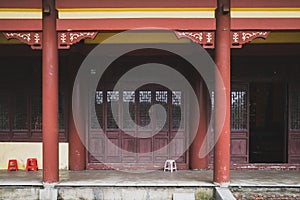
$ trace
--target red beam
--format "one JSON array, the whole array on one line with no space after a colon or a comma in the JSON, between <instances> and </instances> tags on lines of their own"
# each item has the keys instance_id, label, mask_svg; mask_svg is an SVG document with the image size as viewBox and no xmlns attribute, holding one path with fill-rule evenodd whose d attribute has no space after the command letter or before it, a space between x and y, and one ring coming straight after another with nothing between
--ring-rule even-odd
<instances>
[{"instance_id":1,"label":"red beam","mask_svg":"<svg viewBox=\"0 0 300 200\"><path fill-rule=\"evenodd\" d=\"M273 1L267 0L231 0L231 7L234 8L299 8L300 6L300 1L296 0L277 0Z\"/></svg>"},{"instance_id":2,"label":"red beam","mask_svg":"<svg viewBox=\"0 0 300 200\"><path fill-rule=\"evenodd\" d=\"M162 1L160 0L154 0L148 1L142 0L113 0L115 1L107 0L84 0L86 1L78 0L57 0L57 8L123 8L165 8L163 7L172 8L178 8L176 7L183 8L194 8L192 7L215 8L216 6L216 2L212 0L207 1L191 0L187 1L167 0Z\"/></svg>"},{"instance_id":3,"label":"red beam","mask_svg":"<svg viewBox=\"0 0 300 200\"><path fill-rule=\"evenodd\" d=\"M11 31L15 30L22 31L31 31L42 30L42 20L38 19L0 19L0 30L3 31Z\"/></svg>"},{"instance_id":4,"label":"red beam","mask_svg":"<svg viewBox=\"0 0 300 200\"><path fill-rule=\"evenodd\" d=\"M87 20L81 19L65 20L61 20L57 19L57 28L59 31L74 30L123 30L147 27L158 27L175 30L215 30L215 19L91 19ZM231 29L234 30L300 30L300 18L291 18L287 19L279 18L267 18L263 19L249 18L232 18L231 21ZM35 31L42 30L42 20L36 19L0 19L0 30L5 31L11 31L15 30L22 31Z\"/></svg>"},{"instance_id":5,"label":"red beam","mask_svg":"<svg viewBox=\"0 0 300 200\"><path fill-rule=\"evenodd\" d=\"M56 19L55 2L52 0L44 0L43 5L44 9L49 9L50 13L43 13L43 40L42 63L42 91L43 113L43 178L43 182L48 183L54 183L59 181L58 164L58 51L57 47L56 24Z\"/></svg>"},{"instance_id":6,"label":"red beam","mask_svg":"<svg viewBox=\"0 0 300 200\"><path fill-rule=\"evenodd\" d=\"M230 49L231 45L230 30L230 11L223 9L231 7L229 4L230 0L218 0L218 8L216 12L217 28L216 32L215 55L215 61L221 77L220 80L217 76L215 86L215 132L217 141L214 150L214 181L220 185L228 183L230 180L230 112Z\"/></svg>"},{"instance_id":7,"label":"red beam","mask_svg":"<svg viewBox=\"0 0 300 200\"><path fill-rule=\"evenodd\" d=\"M42 8L42 1L40 0L9 0L1 0L0 3L0 8Z\"/></svg>"},{"instance_id":8,"label":"red beam","mask_svg":"<svg viewBox=\"0 0 300 200\"><path fill-rule=\"evenodd\" d=\"M286 19L282 18L270 18L266 19L250 18L235 18L231 19L231 30L299 30L300 28L300 18L290 18Z\"/></svg>"},{"instance_id":9,"label":"red beam","mask_svg":"<svg viewBox=\"0 0 300 200\"><path fill-rule=\"evenodd\" d=\"M73 19L57 20L57 31L74 30L124 30L133 29L154 27L155 28L161 28L175 30L215 30L215 19L173 19L159 18L155 19L146 19Z\"/></svg>"}]
</instances>

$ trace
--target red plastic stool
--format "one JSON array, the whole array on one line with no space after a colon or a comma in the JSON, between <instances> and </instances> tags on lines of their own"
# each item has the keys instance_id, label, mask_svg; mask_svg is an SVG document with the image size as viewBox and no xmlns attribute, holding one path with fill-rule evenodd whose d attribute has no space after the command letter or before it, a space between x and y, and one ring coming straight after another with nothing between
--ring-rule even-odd
<instances>
[{"instance_id":1,"label":"red plastic stool","mask_svg":"<svg viewBox=\"0 0 300 200\"><path fill-rule=\"evenodd\" d=\"M29 158L27 159L26 168L27 173L29 170L37 171L38 170L37 159L35 158Z\"/></svg>"},{"instance_id":2,"label":"red plastic stool","mask_svg":"<svg viewBox=\"0 0 300 200\"><path fill-rule=\"evenodd\" d=\"M7 171L9 171L13 170L18 171L18 167L17 160L15 159L10 159L8 162L8 167Z\"/></svg>"}]
</instances>

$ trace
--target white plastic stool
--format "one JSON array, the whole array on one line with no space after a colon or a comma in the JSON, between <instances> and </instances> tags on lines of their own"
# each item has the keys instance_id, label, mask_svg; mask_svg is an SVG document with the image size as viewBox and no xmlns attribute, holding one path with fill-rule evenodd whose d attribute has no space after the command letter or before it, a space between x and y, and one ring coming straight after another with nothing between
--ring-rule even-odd
<instances>
[{"instance_id":1,"label":"white plastic stool","mask_svg":"<svg viewBox=\"0 0 300 200\"><path fill-rule=\"evenodd\" d=\"M177 171L177 168L175 160L166 160L165 163L164 167L164 171L169 170L172 172L175 170Z\"/></svg>"}]
</instances>

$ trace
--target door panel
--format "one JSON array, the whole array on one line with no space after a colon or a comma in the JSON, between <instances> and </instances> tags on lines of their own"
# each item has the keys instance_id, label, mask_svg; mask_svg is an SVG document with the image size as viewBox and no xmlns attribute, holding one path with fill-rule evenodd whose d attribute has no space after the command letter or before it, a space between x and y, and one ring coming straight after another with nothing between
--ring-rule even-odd
<instances>
[{"instance_id":1,"label":"door panel","mask_svg":"<svg viewBox=\"0 0 300 200\"><path fill-rule=\"evenodd\" d=\"M161 87L149 86L136 91L128 90L121 91L103 90L98 90L94 96L95 100L95 109L96 113L90 115L90 123L88 140L90 153L89 151L88 163L93 163L93 169L96 163L103 164L103 163L114 164L123 163L125 167L129 164L135 164L135 166L147 166L147 168L156 167L164 164L165 159L177 159L177 163L187 167L186 153L188 137L185 128L185 111L183 103L183 94L180 90L172 92ZM100 167L104 165L99 165L100 169L106 167ZM103 131L99 128L102 127Z\"/></svg>"},{"instance_id":2,"label":"door panel","mask_svg":"<svg viewBox=\"0 0 300 200\"><path fill-rule=\"evenodd\" d=\"M249 118L248 120L249 112L249 99L248 84L232 84L231 95L231 164L244 163L248 163L249 161L248 151L249 147L248 148L249 142Z\"/></svg>"},{"instance_id":3,"label":"door panel","mask_svg":"<svg viewBox=\"0 0 300 200\"><path fill-rule=\"evenodd\" d=\"M110 141L111 145L106 145L106 158L107 162L112 163L116 163L121 162L121 155L120 148L118 148L120 145L120 140L117 136L116 138L109 138L109 143Z\"/></svg>"},{"instance_id":4,"label":"door panel","mask_svg":"<svg viewBox=\"0 0 300 200\"><path fill-rule=\"evenodd\" d=\"M298 133L290 133L290 143L289 148L290 146L290 150L289 152L291 156L294 155L300 155L300 147L299 149L300 143L300 134Z\"/></svg>"},{"instance_id":5,"label":"door panel","mask_svg":"<svg viewBox=\"0 0 300 200\"><path fill-rule=\"evenodd\" d=\"M231 144L232 144L231 153L232 155L239 156L239 155L243 156L247 153L246 148L247 150L247 140L245 139L232 139Z\"/></svg>"},{"instance_id":6,"label":"door panel","mask_svg":"<svg viewBox=\"0 0 300 200\"><path fill-rule=\"evenodd\" d=\"M289 87L289 122L288 143L288 163L295 164L300 164L300 112L300 88L299 83L291 83Z\"/></svg>"}]
</instances>

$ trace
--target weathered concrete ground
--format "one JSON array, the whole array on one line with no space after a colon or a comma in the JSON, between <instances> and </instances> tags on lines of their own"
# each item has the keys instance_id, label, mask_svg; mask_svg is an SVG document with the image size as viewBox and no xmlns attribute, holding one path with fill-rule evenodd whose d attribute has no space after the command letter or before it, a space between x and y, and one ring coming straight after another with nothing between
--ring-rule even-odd
<instances>
[{"instance_id":1,"label":"weathered concrete ground","mask_svg":"<svg viewBox=\"0 0 300 200\"><path fill-rule=\"evenodd\" d=\"M148 199L172 199L172 193L183 193L190 192L195 194L196 199L213 199L213 190L215 186L213 183L213 171L209 170L198 171L186 170L181 170L172 173L159 170L153 171L129 171L99 170L91 170L87 171L60 171L60 182L54 186L58 191L58 199ZM281 199L300 199L300 171L273 171L264 170L260 171L254 170L242 170L238 171L231 171L231 182L229 187L237 199ZM25 172L25 171L11 172L3 171L0 171L0 199L39 199L39 195L40 191L43 187L42 178L42 171L34 172Z\"/></svg>"},{"instance_id":2,"label":"weathered concrete ground","mask_svg":"<svg viewBox=\"0 0 300 200\"><path fill-rule=\"evenodd\" d=\"M253 200L300 200L300 188L284 187L279 188L269 187L245 187L241 188L231 188L231 190L237 200L242 200L246 199Z\"/></svg>"}]
</instances>

